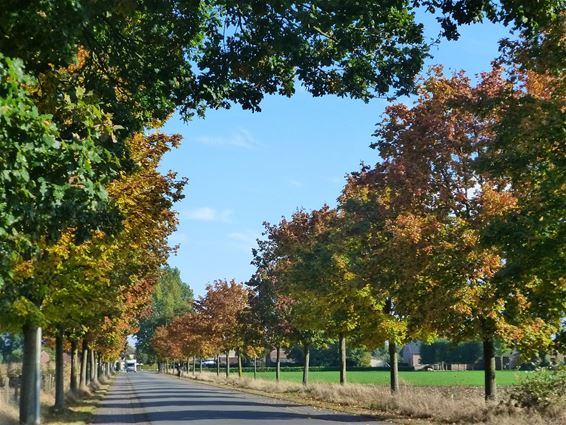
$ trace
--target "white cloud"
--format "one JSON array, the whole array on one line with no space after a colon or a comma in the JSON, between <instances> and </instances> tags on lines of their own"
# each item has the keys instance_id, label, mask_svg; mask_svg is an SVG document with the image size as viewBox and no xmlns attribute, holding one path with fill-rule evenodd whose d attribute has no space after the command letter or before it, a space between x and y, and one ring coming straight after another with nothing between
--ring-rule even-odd
<instances>
[{"instance_id":1,"label":"white cloud","mask_svg":"<svg viewBox=\"0 0 566 425\"><path fill-rule=\"evenodd\" d=\"M230 222L233 212L231 209L225 209L220 211L213 208L207 207L201 207L185 211L181 214L183 219L201 221L212 222Z\"/></svg>"},{"instance_id":2,"label":"white cloud","mask_svg":"<svg viewBox=\"0 0 566 425\"><path fill-rule=\"evenodd\" d=\"M229 238L233 240L235 245L246 252L250 252L252 248L256 246L257 242L257 233L250 231L244 231L242 232L233 232L227 235Z\"/></svg>"},{"instance_id":3,"label":"white cloud","mask_svg":"<svg viewBox=\"0 0 566 425\"><path fill-rule=\"evenodd\" d=\"M256 240L256 236L250 232L234 232L229 234L229 237L234 240L251 244L254 244Z\"/></svg>"},{"instance_id":4,"label":"white cloud","mask_svg":"<svg viewBox=\"0 0 566 425\"><path fill-rule=\"evenodd\" d=\"M258 146L258 144L250 132L244 129L240 129L228 136L204 136L196 137L192 140L200 144L215 146L228 146L250 150Z\"/></svg>"},{"instance_id":5,"label":"white cloud","mask_svg":"<svg viewBox=\"0 0 566 425\"><path fill-rule=\"evenodd\" d=\"M293 179L289 179L288 182L291 186L298 187L302 187L304 186L302 182L298 180Z\"/></svg>"}]
</instances>

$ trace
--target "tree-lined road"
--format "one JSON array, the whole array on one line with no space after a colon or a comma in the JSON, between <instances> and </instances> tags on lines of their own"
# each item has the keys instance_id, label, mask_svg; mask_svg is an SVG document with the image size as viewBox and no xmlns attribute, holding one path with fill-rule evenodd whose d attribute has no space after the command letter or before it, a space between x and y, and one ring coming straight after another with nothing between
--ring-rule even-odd
<instances>
[{"instance_id":1,"label":"tree-lined road","mask_svg":"<svg viewBox=\"0 0 566 425\"><path fill-rule=\"evenodd\" d=\"M121 374L117 376L110 390L94 416L93 424L100 425L135 424L144 425L176 425L187 423L194 425L239 425L258 424L313 425L346 424L386 424L368 418L303 406L287 402L235 391L228 390L186 380L181 380L168 376L144 372L136 374Z\"/></svg>"}]
</instances>

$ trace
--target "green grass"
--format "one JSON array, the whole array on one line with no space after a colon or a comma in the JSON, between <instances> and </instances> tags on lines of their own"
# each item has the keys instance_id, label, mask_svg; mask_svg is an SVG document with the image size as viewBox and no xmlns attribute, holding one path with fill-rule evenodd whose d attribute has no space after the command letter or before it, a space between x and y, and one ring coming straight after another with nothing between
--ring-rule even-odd
<instances>
[{"instance_id":1,"label":"green grass","mask_svg":"<svg viewBox=\"0 0 566 425\"><path fill-rule=\"evenodd\" d=\"M399 372L400 379L402 384L408 384L418 386L483 386L484 382L484 371L436 371L432 372L420 371L414 372ZM348 383L387 385L389 382L389 371L350 371L347 375ZM526 376L526 372L514 371L497 371L496 375L497 385L506 386L516 384L520 381L522 377ZM312 382L339 382L339 371L313 371L309 373L309 380ZM290 371L288 372L282 371L280 379L293 382L302 382L302 372ZM258 372L258 378L270 380L274 380L276 375L272 372ZM245 374L250 376L250 373Z\"/></svg>"}]
</instances>

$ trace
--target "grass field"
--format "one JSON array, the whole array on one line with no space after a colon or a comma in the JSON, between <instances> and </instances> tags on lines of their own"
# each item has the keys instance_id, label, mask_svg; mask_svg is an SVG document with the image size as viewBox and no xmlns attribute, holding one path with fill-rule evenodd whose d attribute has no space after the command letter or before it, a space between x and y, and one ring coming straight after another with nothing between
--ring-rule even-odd
<instances>
[{"instance_id":1,"label":"grass field","mask_svg":"<svg viewBox=\"0 0 566 425\"><path fill-rule=\"evenodd\" d=\"M399 372L401 384L406 384L418 386L482 386L484 383L484 375L483 371L436 371L432 372L420 371L414 372ZM347 375L347 380L351 383L385 385L389 383L389 371L350 371ZM497 385L506 386L516 384L529 372L513 371L497 371L496 375ZM339 382L339 371L313 371L309 373L309 380L312 382ZM294 382L302 382L302 372L295 371L289 372L282 371L281 376L282 380ZM258 372L257 377L263 379L274 380L276 375L272 372ZM252 376L248 372L246 376Z\"/></svg>"}]
</instances>

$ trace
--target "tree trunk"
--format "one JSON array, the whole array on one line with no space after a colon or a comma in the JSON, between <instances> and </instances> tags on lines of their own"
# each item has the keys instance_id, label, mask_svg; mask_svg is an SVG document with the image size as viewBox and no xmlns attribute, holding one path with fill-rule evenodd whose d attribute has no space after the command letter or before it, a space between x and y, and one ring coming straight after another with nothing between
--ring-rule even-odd
<instances>
[{"instance_id":1,"label":"tree trunk","mask_svg":"<svg viewBox=\"0 0 566 425\"><path fill-rule=\"evenodd\" d=\"M310 352L310 345L306 342L303 347L303 353L304 357L303 358L304 362L303 371L303 377L302 381L303 385L307 386L308 384L309 374Z\"/></svg>"},{"instance_id":2,"label":"tree trunk","mask_svg":"<svg viewBox=\"0 0 566 425\"><path fill-rule=\"evenodd\" d=\"M389 350L390 372L390 388L392 393L397 393L399 390L398 367L398 358L397 347L394 341L389 340Z\"/></svg>"},{"instance_id":3,"label":"tree trunk","mask_svg":"<svg viewBox=\"0 0 566 425\"><path fill-rule=\"evenodd\" d=\"M70 390L74 393L76 393L78 389L77 363L78 359L78 348L77 339L72 339L71 342L71 353L70 376Z\"/></svg>"},{"instance_id":4,"label":"tree trunk","mask_svg":"<svg viewBox=\"0 0 566 425\"><path fill-rule=\"evenodd\" d=\"M203 361L202 357L200 358L199 359L199 374L202 374L203 372Z\"/></svg>"},{"instance_id":5,"label":"tree trunk","mask_svg":"<svg viewBox=\"0 0 566 425\"><path fill-rule=\"evenodd\" d=\"M37 425L41 424L40 411L41 369L40 363L41 349L41 328L32 324L27 324L23 326L24 342L24 347L22 367L21 392L19 411L19 420L21 425Z\"/></svg>"},{"instance_id":6,"label":"tree trunk","mask_svg":"<svg viewBox=\"0 0 566 425\"><path fill-rule=\"evenodd\" d=\"M64 334L62 329L59 329L56 336L55 345L55 355L56 359L55 372L55 400L54 409L60 412L65 409L64 373Z\"/></svg>"},{"instance_id":7,"label":"tree trunk","mask_svg":"<svg viewBox=\"0 0 566 425\"><path fill-rule=\"evenodd\" d=\"M346 371L346 340L344 334L340 334L339 337L339 343L340 365L340 384L345 384L347 380Z\"/></svg>"},{"instance_id":8,"label":"tree trunk","mask_svg":"<svg viewBox=\"0 0 566 425\"><path fill-rule=\"evenodd\" d=\"M99 363L98 365L99 375L99 379L101 379L105 378L105 363L102 357L99 353L97 357Z\"/></svg>"},{"instance_id":9,"label":"tree trunk","mask_svg":"<svg viewBox=\"0 0 566 425\"><path fill-rule=\"evenodd\" d=\"M277 346L276 353L276 382L278 383L280 380L281 365L280 358L281 347L279 346Z\"/></svg>"},{"instance_id":10,"label":"tree trunk","mask_svg":"<svg viewBox=\"0 0 566 425\"><path fill-rule=\"evenodd\" d=\"M229 350L227 350L226 353L226 378L229 378L230 370L229 354Z\"/></svg>"},{"instance_id":11,"label":"tree trunk","mask_svg":"<svg viewBox=\"0 0 566 425\"><path fill-rule=\"evenodd\" d=\"M253 373L254 381L257 377L257 356L254 356L254 369Z\"/></svg>"},{"instance_id":12,"label":"tree trunk","mask_svg":"<svg viewBox=\"0 0 566 425\"><path fill-rule=\"evenodd\" d=\"M495 350L494 343L493 339L484 339L483 344L483 349L485 381L484 389L485 391L485 400L495 400L497 396L496 384L495 361Z\"/></svg>"},{"instance_id":13,"label":"tree trunk","mask_svg":"<svg viewBox=\"0 0 566 425\"><path fill-rule=\"evenodd\" d=\"M90 359L91 354L90 347L86 353L85 353L87 357L86 358L86 378L85 383L88 387L91 384L92 380L91 362Z\"/></svg>"},{"instance_id":14,"label":"tree trunk","mask_svg":"<svg viewBox=\"0 0 566 425\"><path fill-rule=\"evenodd\" d=\"M90 360L91 352L91 348L88 348L87 352L86 353L86 385L88 386L93 383L92 382L92 363Z\"/></svg>"},{"instance_id":15,"label":"tree trunk","mask_svg":"<svg viewBox=\"0 0 566 425\"><path fill-rule=\"evenodd\" d=\"M103 377L102 364L102 360L100 354L96 353L95 357L96 365L96 377L97 381L101 381L99 380Z\"/></svg>"},{"instance_id":16,"label":"tree trunk","mask_svg":"<svg viewBox=\"0 0 566 425\"><path fill-rule=\"evenodd\" d=\"M220 355L217 355L216 360L217 366L216 370L217 368L217 376L221 375L220 374Z\"/></svg>"},{"instance_id":17,"label":"tree trunk","mask_svg":"<svg viewBox=\"0 0 566 425\"><path fill-rule=\"evenodd\" d=\"M237 355L238 363L238 377L241 378L243 374L242 367L242 363L241 354L239 350Z\"/></svg>"},{"instance_id":18,"label":"tree trunk","mask_svg":"<svg viewBox=\"0 0 566 425\"><path fill-rule=\"evenodd\" d=\"M96 358L96 353L92 348L89 352L90 356L89 355L90 371L90 383L96 385L98 385L97 375Z\"/></svg>"},{"instance_id":19,"label":"tree trunk","mask_svg":"<svg viewBox=\"0 0 566 425\"><path fill-rule=\"evenodd\" d=\"M83 340L82 347L81 363L80 370L80 377L79 388L82 388L88 385L88 379L89 375L88 374L88 346L87 342Z\"/></svg>"},{"instance_id":20,"label":"tree trunk","mask_svg":"<svg viewBox=\"0 0 566 425\"><path fill-rule=\"evenodd\" d=\"M196 358L197 357L193 356L193 376L196 376Z\"/></svg>"}]
</instances>

